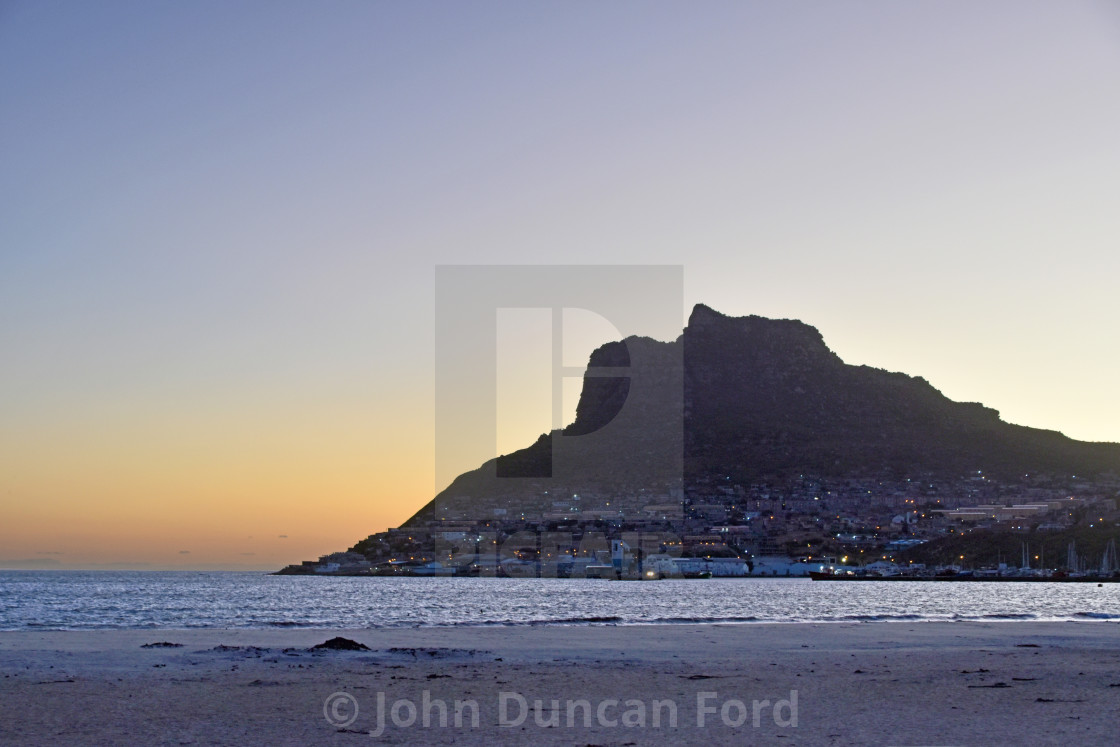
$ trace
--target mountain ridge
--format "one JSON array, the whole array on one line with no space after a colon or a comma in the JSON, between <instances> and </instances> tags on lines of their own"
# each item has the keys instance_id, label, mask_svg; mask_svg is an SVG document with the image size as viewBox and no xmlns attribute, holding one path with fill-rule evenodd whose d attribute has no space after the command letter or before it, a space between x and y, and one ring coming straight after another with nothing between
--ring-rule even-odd
<instances>
[{"instance_id":1,"label":"mountain ridge","mask_svg":"<svg viewBox=\"0 0 1120 747\"><path fill-rule=\"evenodd\" d=\"M552 460L560 445L576 450L565 472L564 490L608 493L614 489L672 493L673 473L677 469L685 499L719 478L743 484L807 474L836 480L855 476L960 475L977 471L1010 479L1032 473L1098 474L1120 472L1120 444L1076 441L1058 432L1005 423L997 411L980 403L952 401L922 377L846 363L828 347L820 330L799 320L727 316L703 304L695 305L679 338L666 342L637 337L606 343L591 353L575 420L562 430L541 435L534 444L462 474L405 524L415 525L434 518L434 507L440 500L457 498L482 505L535 489L533 481L552 477ZM598 376L595 369L630 367L630 376ZM666 464L658 456L680 449L679 464ZM670 424L680 419L679 433Z\"/></svg>"}]
</instances>

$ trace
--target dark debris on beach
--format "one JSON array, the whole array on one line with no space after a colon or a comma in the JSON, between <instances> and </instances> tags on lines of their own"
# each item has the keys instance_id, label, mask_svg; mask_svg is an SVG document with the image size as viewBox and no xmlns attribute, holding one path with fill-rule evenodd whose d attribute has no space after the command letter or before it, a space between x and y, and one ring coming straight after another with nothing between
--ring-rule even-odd
<instances>
[{"instance_id":1,"label":"dark debris on beach","mask_svg":"<svg viewBox=\"0 0 1120 747\"><path fill-rule=\"evenodd\" d=\"M370 651L369 647L353 640L342 637L334 637L324 642L311 647L312 651L328 650L347 651Z\"/></svg>"}]
</instances>

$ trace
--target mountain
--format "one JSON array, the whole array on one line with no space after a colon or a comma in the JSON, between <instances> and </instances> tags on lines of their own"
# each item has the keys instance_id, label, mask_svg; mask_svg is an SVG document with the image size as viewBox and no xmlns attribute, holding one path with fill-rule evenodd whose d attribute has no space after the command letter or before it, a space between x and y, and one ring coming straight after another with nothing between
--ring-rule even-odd
<instances>
[{"instance_id":1,"label":"mountain","mask_svg":"<svg viewBox=\"0 0 1120 747\"><path fill-rule=\"evenodd\" d=\"M722 481L746 484L810 475L815 479L941 477L956 479L975 472L1010 481L1027 474L1086 475L1120 472L1120 444L1078 442L1056 432L1003 423L998 412L977 403L952 402L923 378L845 363L828 348L818 330L799 321L726 316L704 305L696 305L680 338L667 343L635 336L599 347L590 358L575 421L564 430L544 435L527 448L495 459L459 477L405 525L416 525L435 517L435 505L475 507L482 516L496 507L583 493L607 496L622 491L692 498Z\"/></svg>"},{"instance_id":2,"label":"mountain","mask_svg":"<svg viewBox=\"0 0 1120 747\"><path fill-rule=\"evenodd\" d=\"M1029 473L1044 472L1088 474L1120 470L1120 445L1077 442L1059 433L1004 423L997 411L977 403L958 403L947 398L923 378L845 363L827 347L817 329L797 321L770 320L757 317L729 318L702 305L695 307L684 334L685 396L691 407L686 422L686 461L690 475L724 471L739 465L743 477L768 474L811 473L836 476L854 474L900 477L917 473L956 475L975 470L1009 479Z\"/></svg>"}]
</instances>

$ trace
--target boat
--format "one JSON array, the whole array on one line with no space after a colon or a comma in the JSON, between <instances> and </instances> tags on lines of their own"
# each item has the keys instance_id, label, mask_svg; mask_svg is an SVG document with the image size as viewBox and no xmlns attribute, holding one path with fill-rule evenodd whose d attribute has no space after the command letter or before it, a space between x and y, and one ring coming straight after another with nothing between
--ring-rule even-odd
<instances>
[{"instance_id":1,"label":"boat","mask_svg":"<svg viewBox=\"0 0 1120 747\"><path fill-rule=\"evenodd\" d=\"M688 571L682 572L682 577L686 579L708 579L712 578L713 574L711 570L703 569L705 570Z\"/></svg>"}]
</instances>

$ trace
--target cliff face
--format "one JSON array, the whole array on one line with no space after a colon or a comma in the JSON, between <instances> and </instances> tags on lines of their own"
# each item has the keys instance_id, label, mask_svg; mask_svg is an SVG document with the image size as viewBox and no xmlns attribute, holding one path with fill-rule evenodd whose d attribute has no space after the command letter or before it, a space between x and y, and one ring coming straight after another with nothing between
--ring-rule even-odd
<instances>
[{"instance_id":1,"label":"cliff face","mask_svg":"<svg viewBox=\"0 0 1120 747\"><path fill-rule=\"evenodd\" d=\"M533 489L532 480L551 477L560 458L566 490L664 489L683 478L683 488L718 478L744 483L801 474L827 478L923 475L958 477L971 470L1012 479L1027 473L1090 474L1120 470L1120 445L1077 442L1058 433L1003 423L996 411L978 404L952 402L922 378L844 363L825 343L818 330L799 321L727 316L698 304L680 338L669 343L634 337L601 346L591 357L575 421L561 432L542 435L535 444L460 476L438 497L468 496L484 505L490 498L514 496ZM596 369L627 369L630 376L598 376ZM431 503L410 522L431 516Z\"/></svg>"},{"instance_id":2,"label":"cliff face","mask_svg":"<svg viewBox=\"0 0 1120 747\"><path fill-rule=\"evenodd\" d=\"M725 317L703 306L697 306L684 333L687 474L722 473L745 480L764 476L808 473L829 477L852 475L901 477L925 473L957 477L972 469L1010 478L1036 472L1087 474L1120 469L1120 445L1079 443L1058 433L1005 424L996 411L978 404L950 401L924 379L867 367L846 365L826 346L817 329L796 321Z\"/></svg>"}]
</instances>

